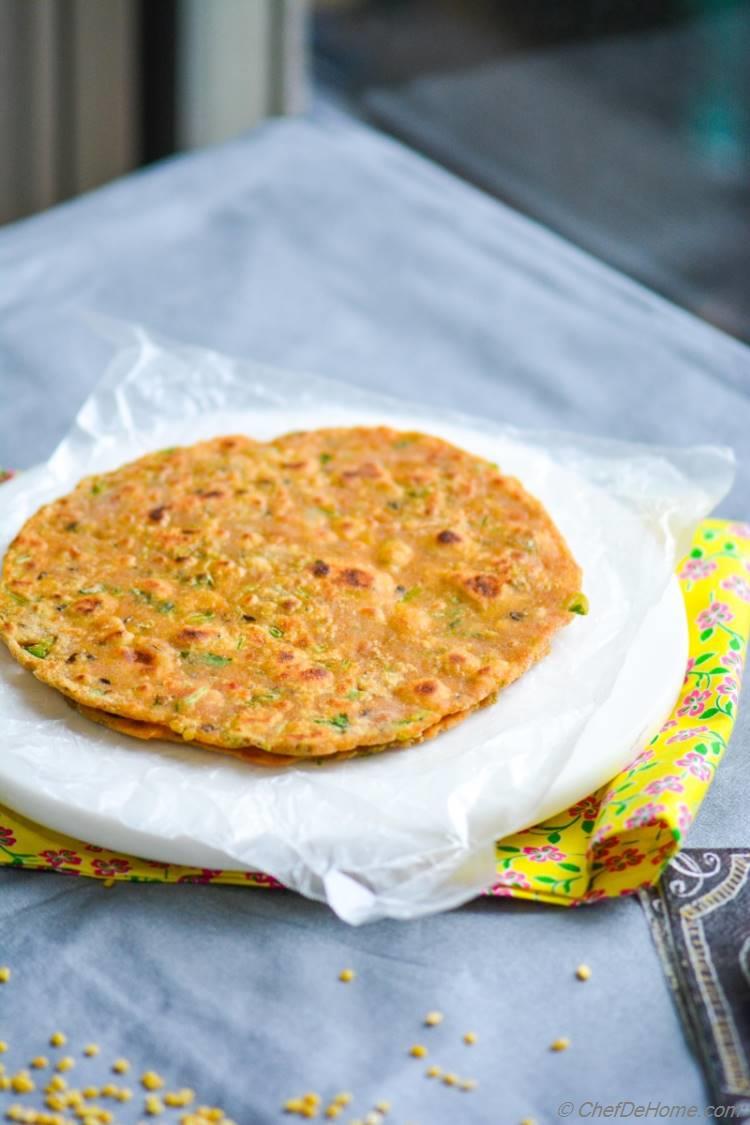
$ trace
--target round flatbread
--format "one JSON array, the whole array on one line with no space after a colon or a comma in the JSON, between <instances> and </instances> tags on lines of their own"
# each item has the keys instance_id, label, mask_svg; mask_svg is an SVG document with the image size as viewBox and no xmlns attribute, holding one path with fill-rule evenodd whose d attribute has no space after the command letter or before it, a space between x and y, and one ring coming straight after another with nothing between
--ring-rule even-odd
<instances>
[{"instance_id":1,"label":"round flatbread","mask_svg":"<svg viewBox=\"0 0 750 1125\"><path fill-rule=\"evenodd\" d=\"M85 479L68 495L42 508L27 522L6 553L0 597L0 631L12 654L40 679L87 707L168 729L183 739L229 750L248 746L281 756L320 756L416 739L445 716L463 713L512 682L547 651L552 636L579 608L580 570L543 506L494 465L433 436L361 427L293 433L264 444L239 435L153 453L106 474Z\"/></svg>"},{"instance_id":2,"label":"round flatbread","mask_svg":"<svg viewBox=\"0 0 750 1125\"><path fill-rule=\"evenodd\" d=\"M230 749L222 748L219 752L233 756L249 764L270 768L288 767L312 761L318 763L331 763L357 756L363 756L390 750L402 750L432 738L458 724L477 708L473 708L469 711L443 717L414 739L399 741L385 745L350 750L315 758L274 754L249 746ZM166 741L215 752L217 747L202 743L199 739L187 742L166 726L130 719L69 701L75 710L87 719L115 731L143 741ZM493 701L492 696L477 706L484 706Z\"/></svg>"}]
</instances>

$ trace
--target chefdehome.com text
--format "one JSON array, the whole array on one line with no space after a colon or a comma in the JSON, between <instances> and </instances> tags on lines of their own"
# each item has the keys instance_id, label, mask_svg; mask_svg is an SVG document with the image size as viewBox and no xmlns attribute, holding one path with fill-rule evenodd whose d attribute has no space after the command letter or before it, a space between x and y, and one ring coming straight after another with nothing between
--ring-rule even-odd
<instances>
[{"instance_id":1,"label":"chefdehome.com text","mask_svg":"<svg viewBox=\"0 0 750 1125\"><path fill-rule=\"evenodd\" d=\"M587 1120L616 1119L667 1120L711 1119L724 1120L741 1119L750 1113L750 1101L724 1105L689 1105L669 1104L658 1101L638 1103L628 1100L622 1100L616 1103L603 1103L593 1100L585 1100L578 1103L567 1101L561 1103L558 1108L558 1117L565 1118L576 1117Z\"/></svg>"}]
</instances>

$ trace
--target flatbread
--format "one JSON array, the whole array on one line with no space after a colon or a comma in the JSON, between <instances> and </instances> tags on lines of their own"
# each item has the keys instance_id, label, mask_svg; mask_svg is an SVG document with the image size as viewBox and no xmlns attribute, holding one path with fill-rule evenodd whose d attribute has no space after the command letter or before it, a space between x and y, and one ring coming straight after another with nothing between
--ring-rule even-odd
<instances>
[{"instance_id":1,"label":"flatbread","mask_svg":"<svg viewBox=\"0 0 750 1125\"><path fill-rule=\"evenodd\" d=\"M187 742L169 728L158 724L141 722L71 702L72 706L85 718L117 732L145 741L166 741L204 750L231 755L249 764L270 768L289 767L310 761L331 763L342 760L392 750L401 750L433 738L456 725L478 708L443 717L414 739L398 741L390 744L346 751L311 759L298 756L272 754L250 746L219 750L215 747L197 740ZM483 708L495 699L493 695L477 706Z\"/></svg>"},{"instance_id":2,"label":"flatbread","mask_svg":"<svg viewBox=\"0 0 750 1125\"><path fill-rule=\"evenodd\" d=\"M296 432L264 444L238 435L150 454L109 473L85 479L68 495L42 508L26 524L6 553L0 597L0 632L14 657L38 677L84 706L171 730L181 738L226 750L249 747L284 756L316 757L417 739L444 717L466 712L514 680L547 652L552 637L579 607L580 570L544 507L492 464L435 437L376 426Z\"/></svg>"}]
</instances>

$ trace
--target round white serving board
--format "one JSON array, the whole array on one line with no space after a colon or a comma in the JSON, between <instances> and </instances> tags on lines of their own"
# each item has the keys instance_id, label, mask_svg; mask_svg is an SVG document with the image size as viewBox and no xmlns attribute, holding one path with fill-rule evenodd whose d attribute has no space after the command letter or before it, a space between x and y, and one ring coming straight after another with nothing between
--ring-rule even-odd
<instances>
[{"instance_id":1,"label":"round white serving board","mask_svg":"<svg viewBox=\"0 0 750 1125\"><path fill-rule=\"evenodd\" d=\"M269 774L229 758L167 743L141 743L92 724L75 713L60 696L19 667L0 644L0 720L8 734L0 758L0 801L40 824L91 844L167 863L236 870L252 868L237 859L237 825L245 802L253 806L253 791ZM683 599L674 577L625 652L615 688L590 719L570 758L551 781L547 775L507 832L538 823L597 789L615 775L666 719L680 690L687 658L687 633ZM175 425L95 451L83 468L71 464L72 479L51 481L44 465L3 486L2 499L12 502L0 512L0 551L40 503L66 492L80 475L112 467L148 449L192 441L218 433L248 432L262 439L287 430L327 424L352 424L353 418L331 409L321 418L306 412L265 413L254 419L215 416L190 425L189 433ZM597 558L586 558L588 512L580 513L581 530L560 500L576 482L566 470L539 468L541 453L511 445L501 451L502 468L517 474L547 505L583 566L585 591L595 587ZM564 678L589 619L575 619L554 643L551 654L526 676L495 703L434 740L407 753L442 766L438 745L470 746L507 704L504 699L524 682L545 684L554 673ZM406 754L388 754L320 767L327 771L346 770L347 786L358 768L364 777L376 767L380 784L393 772L395 790ZM485 456L493 456L496 439L490 435L427 422L423 426ZM304 793L309 765L284 770L284 785ZM420 425L413 417L387 419L393 426L413 429ZM231 851L223 846L223 817L233 824ZM384 420L358 415L360 424ZM34 731L33 739L18 739L23 731Z\"/></svg>"}]
</instances>

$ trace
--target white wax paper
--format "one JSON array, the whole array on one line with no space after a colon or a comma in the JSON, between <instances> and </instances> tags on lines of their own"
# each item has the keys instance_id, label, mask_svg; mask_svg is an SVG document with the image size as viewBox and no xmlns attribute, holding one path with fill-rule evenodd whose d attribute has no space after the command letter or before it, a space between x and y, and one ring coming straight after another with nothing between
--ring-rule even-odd
<instances>
[{"instance_id":1,"label":"white wax paper","mask_svg":"<svg viewBox=\"0 0 750 1125\"><path fill-rule=\"evenodd\" d=\"M693 528L730 488L734 465L730 451L705 446L679 450L623 444L550 432L521 432L489 422L373 394L317 376L284 371L161 340L138 326L108 326L119 347L109 369L49 462L3 487L0 538L2 548L39 505L70 490L81 476L113 468L147 451L225 433L245 433L262 440L286 431L327 425L379 423L430 431L499 463L544 502L582 566L591 612L555 637L551 654L489 707L421 747L338 763L306 764L276 772L190 748L140 743L88 723L3 653L0 663L0 715L4 732L0 800L69 834L167 862L264 871L304 895L327 901L342 918L357 923L385 916L409 918L458 905L493 883L495 840L534 821L576 753L610 760L598 732L608 730L620 758L649 714L659 673L652 654L643 653L643 674L626 717L622 700L626 664L638 684L638 662L631 659L646 635L648 621L665 596L676 561L688 546Z\"/></svg>"}]
</instances>

